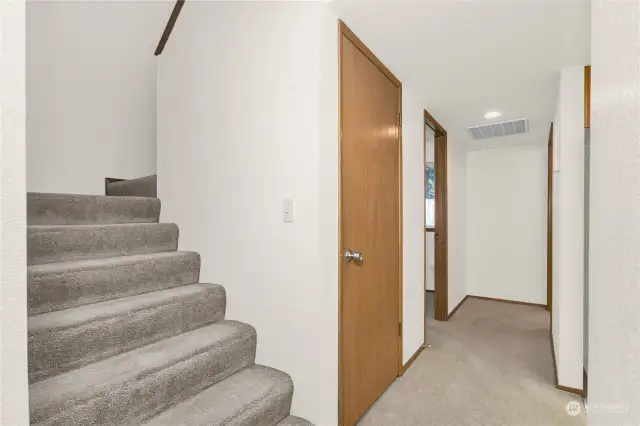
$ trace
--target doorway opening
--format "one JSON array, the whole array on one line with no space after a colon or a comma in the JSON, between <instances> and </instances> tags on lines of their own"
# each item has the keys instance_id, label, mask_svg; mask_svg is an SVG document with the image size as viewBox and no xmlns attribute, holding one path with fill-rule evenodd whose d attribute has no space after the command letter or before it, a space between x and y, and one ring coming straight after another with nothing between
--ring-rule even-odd
<instances>
[{"instance_id":1,"label":"doorway opening","mask_svg":"<svg viewBox=\"0 0 640 426\"><path fill-rule=\"evenodd\" d=\"M425 109L424 114L425 213L425 235L424 240L425 250L425 338L427 328L426 324L427 318L443 321L449 320L448 297L448 235L447 214L448 210L447 201L447 132Z\"/></svg>"}]
</instances>

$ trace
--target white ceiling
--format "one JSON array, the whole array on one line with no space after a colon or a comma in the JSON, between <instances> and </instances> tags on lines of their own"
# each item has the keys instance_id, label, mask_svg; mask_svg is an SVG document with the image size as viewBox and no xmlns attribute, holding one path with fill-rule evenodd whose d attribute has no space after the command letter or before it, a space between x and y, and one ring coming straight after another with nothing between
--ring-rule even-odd
<instances>
[{"instance_id":1,"label":"white ceiling","mask_svg":"<svg viewBox=\"0 0 640 426\"><path fill-rule=\"evenodd\" d=\"M454 142L464 141L469 149L482 149L500 146L539 143L546 143L549 127L555 112L559 71L563 66L588 64L590 55L590 4L588 0L486 0L464 1L445 0L435 1L370 1L336 0L331 3L337 14L402 81L405 90L412 90L426 108L447 130ZM466 126L529 116L530 128L529 134L474 141L463 131ZM485 120L483 116L488 110L500 110L504 114L496 120Z\"/></svg>"}]
</instances>

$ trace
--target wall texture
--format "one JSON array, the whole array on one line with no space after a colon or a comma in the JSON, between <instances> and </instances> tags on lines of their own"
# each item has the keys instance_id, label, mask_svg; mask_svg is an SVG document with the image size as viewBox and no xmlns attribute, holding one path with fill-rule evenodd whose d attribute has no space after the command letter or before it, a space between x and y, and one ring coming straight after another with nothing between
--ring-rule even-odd
<instances>
[{"instance_id":1,"label":"wall texture","mask_svg":"<svg viewBox=\"0 0 640 426\"><path fill-rule=\"evenodd\" d=\"M28 191L104 194L104 177L133 178L156 173L156 60L153 53L172 8L171 2L120 2L100 1L82 2L34 1L27 4L27 187Z\"/></svg>"},{"instance_id":2,"label":"wall texture","mask_svg":"<svg viewBox=\"0 0 640 426\"><path fill-rule=\"evenodd\" d=\"M545 266L546 246L546 145L529 145L520 147L473 151L468 152L467 187L467 234L468 293L473 295L542 304L546 303L546 270Z\"/></svg>"},{"instance_id":3,"label":"wall texture","mask_svg":"<svg viewBox=\"0 0 640 426\"><path fill-rule=\"evenodd\" d=\"M7 425L26 426L29 422L27 363L26 233L25 144L25 1L1 1L0 2L0 325L0 424Z\"/></svg>"},{"instance_id":4,"label":"wall texture","mask_svg":"<svg viewBox=\"0 0 640 426\"><path fill-rule=\"evenodd\" d=\"M590 404L621 404L618 410L593 410L589 412L589 425L640 425L640 307L640 226L640 145L640 57L638 50L638 33L640 18L640 1L625 2L592 2L591 152L590 277L589 300L590 325L589 330L589 384L588 395Z\"/></svg>"},{"instance_id":5,"label":"wall texture","mask_svg":"<svg viewBox=\"0 0 640 426\"><path fill-rule=\"evenodd\" d=\"M449 293L448 298L449 312L453 311L456 307L468 294L467 287L467 192L467 150L463 143L463 135L456 136L456 132L448 131L448 224L449 242L448 279Z\"/></svg>"},{"instance_id":6,"label":"wall texture","mask_svg":"<svg viewBox=\"0 0 640 426\"><path fill-rule=\"evenodd\" d=\"M424 241L424 117L424 109L418 100L414 96L409 85L403 84L403 110L402 140L403 150L402 154L403 162L403 340L403 362L407 362L424 342L424 329L425 319L424 300L425 296L424 287L425 268Z\"/></svg>"},{"instance_id":7,"label":"wall texture","mask_svg":"<svg viewBox=\"0 0 640 426\"><path fill-rule=\"evenodd\" d=\"M554 300L553 315L553 335L556 348L556 360L558 372L558 381L560 385L581 389L583 385L583 333L584 247L584 66L563 68L560 75L559 98L554 125L554 161L556 169L553 176L554 205L553 218L553 296Z\"/></svg>"},{"instance_id":8,"label":"wall texture","mask_svg":"<svg viewBox=\"0 0 640 426\"><path fill-rule=\"evenodd\" d=\"M337 152L337 20L321 2L193 2L185 6L166 50L160 58L158 80L158 158L159 196L163 202L162 220L180 224L180 247L199 251L203 258L201 281L224 284L228 299L227 317L252 324L258 331L257 362L289 372L296 386L292 412L320 425L337 424L337 259ZM282 199L294 199L294 223L282 223Z\"/></svg>"}]
</instances>

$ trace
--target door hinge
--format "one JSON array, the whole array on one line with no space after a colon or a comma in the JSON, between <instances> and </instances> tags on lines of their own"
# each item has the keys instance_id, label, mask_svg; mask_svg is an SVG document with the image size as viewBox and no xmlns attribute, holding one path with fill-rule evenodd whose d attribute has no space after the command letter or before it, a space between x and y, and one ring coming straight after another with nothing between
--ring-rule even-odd
<instances>
[{"instance_id":1,"label":"door hinge","mask_svg":"<svg viewBox=\"0 0 640 426\"><path fill-rule=\"evenodd\" d=\"M398 127L402 127L402 118L401 113L398 112L397 115L397 125Z\"/></svg>"},{"instance_id":2,"label":"door hinge","mask_svg":"<svg viewBox=\"0 0 640 426\"><path fill-rule=\"evenodd\" d=\"M399 322L398 327L398 332L400 337L402 337L402 322Z\"/></svg>"}]
</instances>

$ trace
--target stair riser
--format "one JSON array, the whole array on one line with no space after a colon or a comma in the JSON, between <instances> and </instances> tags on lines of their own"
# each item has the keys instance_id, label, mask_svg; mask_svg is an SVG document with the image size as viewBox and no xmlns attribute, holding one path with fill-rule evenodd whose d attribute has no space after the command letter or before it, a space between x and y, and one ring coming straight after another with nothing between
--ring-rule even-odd
<instances>
[{"instance_id":1,"label":"stair riser","mask_svg":"<svg viewBox=\"0 0 640 426\"><path fill-rule=\"evenodd\" d=\"M240 413L235 417L226 419L222 424L238 426L271 426L276 424L289 415L291 406L293 394L293 387L289 392L270 395L267 401L258 409L249 409ZM197 426L209 426L208 422Z\"/></svg>"},{"instance_id":2,"label":"stair riser","mask_svg":"<svg viewBox=\"0 0 640 426\"><path fill-rule=\"evenodd\" d=\"M149 225L129 225L80 228L48 227L44 228L32 227L27 227L28 247L28 265L100 258L158 252L173 251L177 250L178 234L178 227L173 224L151 224Z\"/></svg>"},{"instance_id":3,"label":"stair riser","mask_svg":"<svg viewBox=\"0 0 640 426\"><path fill-rule=\"evenodd\" d=\"M187 298L175 300L173 303L136 311L114 318L107 318L71 328L29 331L29 363L30 381L33 382L130 350L224 319L226 303L224 291L215 290Z\"/></svg>"},{"instance_id":4,"label":"stair riser","mask_svg":"<svg viewBox=\"0 0 640 426\"><path fill-rule=\"evenodd\" d=\"M275 426L313 426L313 424L302 418L294 416L288 416L283 420Z\"/></svg>"},{"instance_id":5,"label":"stair riser","mask_svg":"<svg viewBox=\"0 0 640 426\"><path fill-rule=\"evenodd\" d=\"M117 264L102 268L66 270L59 272L36 272L31 267L28 271L28 307L30 316L63 309L156 291L198 282L200 267L200 256L195 252L188 255L160 260L149 260L126 264Z\"/></svg>"},{"instance_id":6,"label":"stair riser","mask_svg":"<svg viewBox=\"0 0 640 426\"><path fill-rule=\"evenodd\" d=\"M205 390L196 396L170 408L143 425L146 426L168 426L183 425L196 426L229 425L239 426L274 425L281 421L289 414L294 388L291 378L285 373L262 366L255 365Z\"/></svg>"},{"instance_id":7,"label":"stair riser","mask_svg":"<svg viewBox=\"0 0 640 426\"><path fill-rule=\"evenodd\" d=\"M252 329L251 332L225 341L197 355L150 374L141 376L135 381L129 382L87 399L66 402L64 407L44 407L31 413L32 424L45 425L99 424L110 425L139 424L167 408L196 394L208 387L255 363L256 334Z\"/></svg>"},{"instance_id":8,"label":"stair riser","mask_svg":"<svg viewBox=\"0 0 640 426\"><path fill-rule=\"evenodd\" d=\"M27 198L27 225L78 225L101 224L134 223L158 223L161 205L159 200L155 198L113 197L82 195L28 193Z\"/></svg>"},{"instance_id":9,"label":"stair riser","mask_svg":"<svg viewBox=\"0 0 640 426\"><path fill-rule=\"evenodd\" d=\"M149 197L157 197L157 178L156 174L151 176L143 177L140 178L109 183L107 187L107 194L111 196L126 196Z\"/></svg>"}]
</instances>

